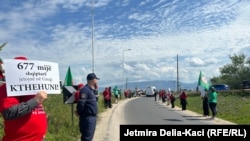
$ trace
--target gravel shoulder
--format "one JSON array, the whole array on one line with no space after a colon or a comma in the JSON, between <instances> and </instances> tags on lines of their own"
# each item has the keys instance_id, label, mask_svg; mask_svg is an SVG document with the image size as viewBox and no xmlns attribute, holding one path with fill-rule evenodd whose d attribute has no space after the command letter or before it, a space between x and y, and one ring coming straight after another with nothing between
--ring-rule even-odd
<instances>
[{"instance_id":1,"label":"gravel shoulder","mask_svg":"<svg viewBox=\"0 0 250 141\"><path fill-rule=\"evenodd\" d=\"M120 101L116 104L112 104L112 108L107 109L103 112L98 115L98 119L95 133L93 141L118 141L120 140L119 136L120 132L119 128L121 124L126 124L126 122L124 118L124 107L128 101L129 101L135 98L130 98L132 99L125 99ZM209 124L231 125L236 124L231 122L218 118L212 119L210 118L212 117L204 117L201 115L194 112L188 110L182 111L180 107L175 107L176 111L180 113L180 114L192 116L202 119ZM168 106L160 101L158 101L158 103L164 106L166 106L166 108L170 108L170 106Z\"/></svg>"},{"instance_id":2,"label":"gravel shoulder","mask_svg":"<svg viewBox=\"0 0 250 141\"><path fill-rule=\"evenodd\" d=\"M123 114L124 114L123 110L125 105L130 99L125 99L120 101L116 104L113 103L111 108L106 109L106 110L98 115L98 117L96 129L93 141L118 141L120 140L119 135L120 137L120 125L125 123L124 117Z\"/></svg>"}]
</instances>

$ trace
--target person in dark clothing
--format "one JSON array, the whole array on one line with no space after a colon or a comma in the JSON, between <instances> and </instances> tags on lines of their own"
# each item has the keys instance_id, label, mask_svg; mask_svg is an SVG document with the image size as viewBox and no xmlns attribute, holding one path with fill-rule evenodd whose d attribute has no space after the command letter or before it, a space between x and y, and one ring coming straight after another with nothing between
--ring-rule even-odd
<instances>
[{"instance_id":1,"label":"person in dark clothing","mask_svg":"<svg viewBox=\"0 0 250 141\"><path fill-rule=\"evenodd\" d=\"M156 100L157 102L157 98L158 92L155 88L154 91L155 102Z\"/></svg>"},{"instance_id":2,"label":"person in dark clothing","mask_svg":"<svg viewBox=\"0 0 250 141\"><path fill-rule=\"evenodd\" d=\"M161 92L162 92L161 95L162 99L162 103L165 103L167 98L167 95L166 90L163 89Z\"/></svg>"},{"instance_id":3,"label":"person in dark clothing","mask_svg":"<svg viewBox=\"0 0 250 141\"><path fill-rule=\"evenodd\" d=\"M172 91L170 95L171 108L175 108L175 101L176 99Z\"/></svg>"},{"instance_id":4,"label":"person in dark clothing","mask_svg":"<svg viewBox=\"0 0 250 141\"><path fill-rule=\"evenodd\" d=\"M187 100L187 94L184 92L186 91L182 91L181 95L180 96L180 102L182 103L180 103L182 107L182 110L186 110Z\"/></svg>"},{"instance_id":5,"label":"person in dark clothing","mask_svg":"<svg viewBox=\"0 0 250 141\"><path fill-rule=\"evenodd\" d=\"M108 104L109 108L112 108L112 88L110 87L109 86L108 91L110 98L108 101Z\"/></svg>"},{"instance_id":6,"label":"person in dark clothing","mask_svg":"<svg viewBox=\"0 0 250 141\"><path fill-rule=\"evenodd\" d=\"M91 73L87 75L87 83L84 87L80 89L80 93L79 98L77 105L77 112L79 116L79 126L81 134L81 141L92 141L92 139L93 139L96 127L97 116L98 108L97 101L96 97L95 92L97 81L99 78L93 73Z\"/></svg>"},{"instance_id":7,"label":"person in dark clothing","mask_svg":"<svg viewBox=\"0 0 250 141\"><path fill-rule=\"evenodd\" d=\"M206 89L205 90L205 94L206 95L202 96L203 104L203 115L205 116L209 116L209 110L208 97L208 93Z\"/></svg>"}]
</instances>

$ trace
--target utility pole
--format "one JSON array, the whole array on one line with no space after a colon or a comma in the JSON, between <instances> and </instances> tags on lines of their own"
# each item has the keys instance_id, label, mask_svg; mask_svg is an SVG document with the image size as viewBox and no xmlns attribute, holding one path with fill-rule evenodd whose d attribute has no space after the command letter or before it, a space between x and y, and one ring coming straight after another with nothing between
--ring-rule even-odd
<instances>
[{"instance_id":1,"label":"utility pole","mask_svg":"<svg viewBox=\"0 0 250 141\"><path fill-rule=\"evenodd\" d=\"M123 57L122 55L123 59L122 57L123 67L123 93L125 90L125 86L124 86L126 82L125 77L125 64L124 57L125 59L124 54L125 51L130 51L132 49L124 49L122 53L123 53ZM125 82L124 83L124 81L125 81Z\"/></svg>"},{"instance_id":2,"label":"utility pole","mask_svg":"<svg viewBox=\"0 0 250 141\"><path fill-rule=\"evenodd\" d=\"M126 78L126 89L127 91L128 82L128 78Z\"/></svg>"},{"instance_id":3,"label":"utility pole","mask_svg":"<svg viewBox=\"0 0 250 141\"><path fill-rule=\"evenodd\" d=\"M177 94L179 91L179 73L178 60L178 53L177 55Z\"/></svg>"},{"instance_id":4,"label":"utility pole","mask_svg":"<svg viewBox=\"0 0 250 141\"><path fill-rule=\"evenodd\" d=\"M92 0L92 71L94 74L94 0Z\"/></svg>"}]
</instances>

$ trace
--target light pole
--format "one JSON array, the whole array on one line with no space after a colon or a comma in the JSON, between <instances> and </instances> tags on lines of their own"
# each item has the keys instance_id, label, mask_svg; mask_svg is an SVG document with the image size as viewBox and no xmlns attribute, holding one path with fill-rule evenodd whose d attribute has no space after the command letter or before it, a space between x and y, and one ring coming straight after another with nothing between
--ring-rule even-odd
<instances>
[{"instance_id":1,"label":"light pole","mask_svg":"<svg viewBox=\"0 0 250 141\"><path fill-rule=\"evenodd\" d=\"M92 0L92 6L91 4L92 10L92 71L94 74L94 0Z\"/></svg>"},{"instance_id":2,"label":"light pole","mask_svg":"<svg viewBox=\"0 0 250 141\"><path fill-rule=\"evenodd\" d=\"M178 53L177 55L177 94L179 91L179 66L178 57Z\"/></svg>"},{"instance_id":3,"label":"light pole","mask_svg":"<svg viewBox=\"0 0 250 141\"><path fill-rule=\"evenodd\" d=\"M124 80L123 85L123 93L125 91L124 86L126 82L125 77L125 73L124 75L125 71L125 66L124 62L125 64L124 59L124 52L126 51L130 51L132 49L124 49L123 52L123 82Z\"/></svg>"}]
</instances>

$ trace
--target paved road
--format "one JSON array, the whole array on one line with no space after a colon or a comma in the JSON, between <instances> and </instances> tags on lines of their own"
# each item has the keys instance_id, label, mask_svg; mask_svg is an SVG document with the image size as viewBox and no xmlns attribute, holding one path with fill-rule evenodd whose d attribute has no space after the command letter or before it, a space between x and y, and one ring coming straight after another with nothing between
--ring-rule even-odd
<instances>
[{"instance_id":1,"label":"paved road","mask_svg":"<svg viewBox=\"0 0 250 141\"><path fill-rule=\"evenodd\" d=\"M160 101L155 101L154 98L150 97L140 97L142 98L138 98L128 101L126 105L124 110L125 114L124 117L126 124L168 124L166 125L173 124L193 124L191 125L198 124L213 124L210 117L206 117L206 118L201 115L196 115L192 114L189 112L183 111L179 108L178 107L174 108L171 108L170 105L168 106Z\"/></svg>"},{"instance_id":2,"label":"paved road","mask_svg":"<svg viewBox=\"0 0 250 141\"><path fill-rule=\"evenodd\" d=\"M191 111L187 110L183 111L178 107L172 108L164 104L160 101L154 101L154 98L148 97L140 97L127 99L121 101L117 104L113 104L113 109L108 109L104 112L99 115L98 119L97 127L94 138L94 141L119 141L119 135L120 131L119 128L121 124L166 124L164 125L171 124L191 124L189 125L200 124L206 125L213 124L235 124L221 119L216 118L212 120L210 117L204 117L201 115Z\"/></svg>"}]
</instances>

